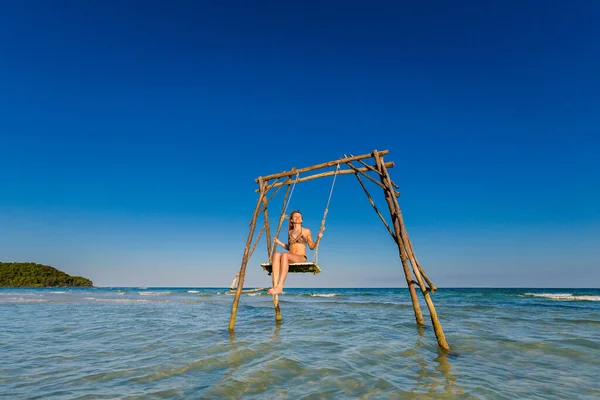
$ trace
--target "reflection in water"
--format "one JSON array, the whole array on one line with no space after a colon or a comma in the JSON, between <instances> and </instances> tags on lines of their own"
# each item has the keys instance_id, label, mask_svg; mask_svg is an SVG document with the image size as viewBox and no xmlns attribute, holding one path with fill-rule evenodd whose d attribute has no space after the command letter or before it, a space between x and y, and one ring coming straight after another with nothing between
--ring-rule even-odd
<instances>
[{"instance_id":1,"label":"reflection in water","mask_svg":"<svg viewBox=\"0 0 600 400\"><path fill-rule=\"evenodd\" d=\"M424 358L422 354L427 354L426 349L418 350L425 345L423 341L425 330L424 326L418 326L417 329L419 335L414 348L414 352L417 365L420 367L415 378L416 382L416 387L420 387L430 393L436 393L442 384L445 392L449 394L464 394L464 390L457 383L457 376L452 371L452 366L449 360L449 352L437 346L437 356L434 360L436 363L433 370L431 361Z\"/></svg>"},{"instance_id":2,"label":"reflection in water","mask_svg":"<svg viewBox=\"0 0 600 400\"><path fill-rule=\"evenodd\" d=\"M228 398L240 398L245 394L253 392L257 393L269 389L270 383L277 374L266 374L263 366L274 360L278 360L280 355L274 343L280 342L280 331L282 323L278 320L270 334L266 326L265 334L260 341L255 341L243 332L236 342L236 334L230 330L228 344L224 358L225 362L223 375L215 386L202 393L202 398L213 398L217 399ZM281 389L275 389L285 395L286 392ZM286 373L285 367L280 372Z\"/></svg>"},{"instance_id":3,"label":"reflection in water","mask_svg":"<svg viewBox=\"0 0 600 400\"><path fill-rule=\"evenodd\" d=\"M445 379L444 384L444 388L447 393L454 394L463 394L464 390L456 384L457 377L451 370L452 366L449 360L449 351L439 348L438 349L438 357L435 358L435 360L438 364L435 368L442 373Z\"/></svg>"}]
</instances>

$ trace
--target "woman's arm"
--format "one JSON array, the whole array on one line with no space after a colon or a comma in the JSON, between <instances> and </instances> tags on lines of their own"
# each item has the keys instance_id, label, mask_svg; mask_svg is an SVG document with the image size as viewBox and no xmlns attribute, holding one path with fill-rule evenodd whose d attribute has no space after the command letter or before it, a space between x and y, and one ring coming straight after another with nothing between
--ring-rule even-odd
<instances>
[{"instance_id":1,"label":"woman's arm","mask_svg":"<svg viewBox=\"0 0 600 400\"><path fill-rule=\"evenodd\" d=\"M308 245L311 250L314 250L317 244L320 240L322 236L322 234L323 233L319 232L318 237L316 241L313 241L312 236L310 229L306 228L306 236Z\"/></svg>"},{"instance_id":2,"label":"woman's arm","mask_svg":"<svg viewBox=\"0 0 600 400\"><path fill-rule=\"evenodd\" d=\"M289 246L286 244L282 242L276 237L272 240L274 240L274 243L278 244L283 247L287 250L289 251Z\"/></svg>"}]
</instances>

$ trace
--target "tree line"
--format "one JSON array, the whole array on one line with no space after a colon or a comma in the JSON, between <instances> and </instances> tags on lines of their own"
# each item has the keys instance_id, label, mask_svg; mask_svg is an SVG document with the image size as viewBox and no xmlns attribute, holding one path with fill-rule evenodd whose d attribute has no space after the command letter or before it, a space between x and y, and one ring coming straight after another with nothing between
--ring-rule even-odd
<instances>
[{"instance_id":1,"label":"tree line","mask_svg":"<svg viewBox=\"0 0 600 400\"><path fill-rule=\"evenodd\" d=\"M71 276L53 267L45 265L28 262L0 262L0 287L89 287L93 286L92 281L86 278L78 276Z\"/></svg>"}]
</instances>

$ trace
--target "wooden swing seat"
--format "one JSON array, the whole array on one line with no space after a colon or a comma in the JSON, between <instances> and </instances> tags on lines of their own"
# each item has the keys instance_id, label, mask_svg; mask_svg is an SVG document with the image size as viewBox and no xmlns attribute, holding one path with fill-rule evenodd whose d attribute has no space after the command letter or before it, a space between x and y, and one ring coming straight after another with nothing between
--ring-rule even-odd
<instances>
[{"instance_id":1,"label":"wooden swing seat","mask_svg":"<svg viewBox=\"0 0 600 400\"><path fill-rule=\"evenodd\" d=\"M298 263L290 263L288 273L311 273L316 274L321 272L321 270L317 264L313 262L300 262ZM267 271L270 276L272 272L272 263L261 263L263 270Z\"/></svg>"}]
</instances>

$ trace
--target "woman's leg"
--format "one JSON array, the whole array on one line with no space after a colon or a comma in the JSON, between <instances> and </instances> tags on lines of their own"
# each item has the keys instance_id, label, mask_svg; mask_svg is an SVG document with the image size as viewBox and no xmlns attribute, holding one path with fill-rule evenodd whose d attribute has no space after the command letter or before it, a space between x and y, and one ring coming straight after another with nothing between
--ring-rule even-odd
<instances>
[{"instance_id":1,"label":"woman's leg","mask_svg":"<svg viewBox=\"0 0 600 400\"><path fill-rule=\"evenodd\" d=\"M280 270L281 260L282 253L278 252L275 252L273 256L272 265L272 284L274 288L276 286L278 281L279 281Z\"/></svg>"},{"instance_id":2,"label":"woman's leg","mask_svg":"<svg viewBox=\"0 0 600 400\"><path fill-rule=\"evenodd\" d=\"M284 253L281 255L280 266L280 271L278 275L278 280L274 280L275 284L273 288L267 293L272 294L277 294L282 292L285 280L287 276L289 268L289 263L301 262L305 262L305 258L306 257L291 253Z\"/></svg>"}]
</instances>

